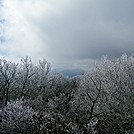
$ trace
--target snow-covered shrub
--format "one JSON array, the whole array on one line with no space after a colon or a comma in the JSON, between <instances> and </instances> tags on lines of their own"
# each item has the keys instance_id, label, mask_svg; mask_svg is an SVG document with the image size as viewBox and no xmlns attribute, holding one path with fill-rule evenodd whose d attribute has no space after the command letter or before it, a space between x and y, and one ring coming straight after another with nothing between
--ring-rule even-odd
<instances>
[{"instance_id":1,"label":"snow-covered shrub","mask_svg":"<svg viewBox=\"0 0 134 134\"><path fill-rule=\"evenodd\" d=\"M39 131L45 133L56 133L60 134L65 133L65 134L70 132L74 130L72 130L72 124L71 126L70 119L68 117L68 112L70 108L69 105L70 102L69 102L71 95L71 93L69 96L68 91L65 95L65 93L61 93L58 97L56 96L51 99L50 99L46 101L46 99L43 100L41 96L36 99L38 100L29 100L27 104L33 107L37 110L37 109L39 110L38 114L33 116L33 126L35 126L39 134Z\"/></svg>"},{"instance_id":2,"label":"snow-covered shrub","mask_svg":"<svg viewBox=\"0 0 134 134\"><path fill-rule=\"evenodd\" d=\"M18 101L12 101L7 103L7 104L4 108L0 110L0 116L1 120L0 125L0 132L3 134L9 134L7 133L11 134L14 133L12 134L19 133L26 133L28 130L30 126L29 127L30 119L31 121L33 115L37 115L36 114L33 109L29 107L24 105L24 101L20 100L16 100Z\"/></svg>"},{"instance_id":3,"label":"snow-covered shrub","mask_svg":"<svg viewBox=\"0 0 134 134\"><path fill-rule=\"evenodd\" d=\"M64 117L65 116L57 113L55 113L51 111L51 112L38 113L38 114L33 116L33 125L34 125L36 129L35 128L36 133L41 134L70 134L72 132L71 128Z\"/></svg>"},{"instance_id":4,"label":"snow-covered shrub","mask_svg":"<svg viewBox=\"0 0 134 134\"><path fill-rule=\"evenodd\" d=\"M63 134L61 133L67 134L71 132L71 128L67 122L66 123L66 118L61 114L54 111L55 110L51 111L51 109L48 109L48 111L40 111L36 112L31 108L28 106L26 101L18 100L16 101L12 101L7 103L7 104L4 108L0 110L0 132L3 134L53 134L57 133L58 134Z\"/></svg>"}]
</instances>

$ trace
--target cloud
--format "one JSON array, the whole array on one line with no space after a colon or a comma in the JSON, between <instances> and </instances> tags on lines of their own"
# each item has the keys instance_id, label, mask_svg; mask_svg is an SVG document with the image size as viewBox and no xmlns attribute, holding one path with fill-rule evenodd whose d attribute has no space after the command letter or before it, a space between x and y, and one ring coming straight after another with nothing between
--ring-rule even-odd
<instances>
[{"instance_id":1,"label":"cloud","mask_svg":"<svg viewBox=\"0 0 134 134\"><path fill-rule=\"evenodd\" d=\"M49 56L54 55L54 56L71 58L75 57L76 58L97 58L105 54L113 56L118 56L122 53L126 52L131 53L132 47L128 45L130 45L134 40L133 39L133 32L134 28L132 23L133 21L133 16L132 12L129 16L129 20L127 15L130 13L129 8L130 3L125 11L127 11L126 16L121 14L124 14L124 10L122 13L122 5L124 7L125 2L123 5L121 0L120 3L118 3L115 0L113 3L105 1L93 1L89 0L89 1L78 2L74 2L71 8L68 7L71 5L67 5L64 9L64 14L57 18L57 16L50 17L48 22L44 22L44 30L46 27L47 33L47 42L49 45L48 47L53 49L52 51L48 51ZM113 4L122 4L121 7L117 6L113 6L115 5ZM59 51L59 48L62 48L62 51ZM59 12L63 12L62 10L59 10ZM114 10L117 10L117 15L116 13ZM129 49L125 48L129 46ZM131 19L131 23L130 25L130 21ZM120 10L118 8L121 8ZM120 14L118 12L120 11ZM111 7L110 9L108 8Z\"/></svg>"},{"instance_id":2,"label":"cloud","mask_svg":"<svg viewBox=\"0 0 134 134\"><path fill-rule=\"evenodd\" d=\"M65 1L57 0L11 0L3 0L2 17L6 20L6 24L3 27L5 32L3 37L6 37L7 41L4 44L3 49L9 57L19 57L27 55L31 56L35 59L42 58L47 58L55 67L59 67L59 65L65 67L79 67L83 65L86 66L90 63L90 64L94 64L93 60L98 60L101 56L106 55L113 57L119 57L122 53L126 53L131 54L134 50L133 42L134 44L134 7L133 9L134 1L132 0L100 0L72 0L63 0ZM3 47L0 45L1 49Z\"/></svg>"},{"instance_id":3,"label":"cloud","mask_svg":"<svg viewBox=\"0 0 134 134\"><path fill-rule=\"evenodd\" d=\"M28 18L30 18L27 16L33 16L38 19L39 15L37 14L41 14L41 9L38 7L40 6L35 4L33 0L29 0L28 2L24 1L24 0L20 2L21 1L15 0L11 1L9 0L5 0L3 4L4 5L2 10L3 12L2 16L6 21L5 25L3 26L4 32L4 38L5 36L7 40L5 44L4 42L4 47L5 47L8 54L8 56L20 57L23 56L27 55L31 56L35 58L35 56L38 57L38 53L39 53L41 49L40 44L40 38L39 38L37 33L36 32L36 26L32 25Z\"/></svg>"}]
</instances>

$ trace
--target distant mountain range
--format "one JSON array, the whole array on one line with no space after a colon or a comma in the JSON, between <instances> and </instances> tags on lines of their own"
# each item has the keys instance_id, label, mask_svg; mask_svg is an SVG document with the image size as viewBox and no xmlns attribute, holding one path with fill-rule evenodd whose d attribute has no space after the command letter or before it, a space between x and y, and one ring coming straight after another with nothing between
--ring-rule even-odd
<instances>
[{"instance_id":1,"label":"distant mountain range","mask_svg":"<svg viewBox=\"0 0 134 134\"><path fill-rule=\"evenodd\" d=\"M73 77L79 75L81 75L85 73L85 71L81 69L66 69L64 70L65 69L58 71L61 73L65 76L69 77Z\"/></svg>"}]
</instances>

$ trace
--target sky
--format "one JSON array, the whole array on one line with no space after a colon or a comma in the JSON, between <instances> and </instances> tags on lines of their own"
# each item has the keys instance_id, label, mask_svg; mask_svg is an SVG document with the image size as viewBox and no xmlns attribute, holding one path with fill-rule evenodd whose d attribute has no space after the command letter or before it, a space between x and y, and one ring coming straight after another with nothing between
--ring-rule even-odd
<instances>
[{"instance_id":1,"label":"sky","mask_svg":"<svg viewBox=\"0 0 134 134\"><path fill-rule=\"evenodd\" d=\"M134 0L0 0L0 57L5 57L10 60L18 61L21 57L30 56L35 62L39 59L45 58L52 64L53 68L79 68L86 69L93 66L102 56L106 55L111 58L118 57L124 53L128 54L132 54L134 51L134 10L133 6L134 4Z\"/></svg>"}]
</instances>

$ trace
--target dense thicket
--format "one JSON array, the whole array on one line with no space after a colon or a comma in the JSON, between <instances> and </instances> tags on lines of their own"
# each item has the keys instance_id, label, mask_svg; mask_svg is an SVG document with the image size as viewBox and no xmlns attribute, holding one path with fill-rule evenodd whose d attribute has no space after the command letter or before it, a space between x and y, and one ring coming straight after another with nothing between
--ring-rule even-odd
<instances>
[{"instance_id":1,"label":"dense thicket","mask_svg":"<svg viewBox=\"0 0 134 134\"><path fill-rule=\"evenodd\" d=\"M21 63L17 64L4 59L0 59L0 132L3 134L49 134L107 134L134 134L134 57L132 56L122 55L121 57L113 60L108 60L105 56L101 61L94 69L90 70L83 75L72 78L66 78L61 74L56 72L52 74L50 64L45 60L40 60L38 64L36 65L33 64L30 57L26 57L21 59Z\"/></svg>"}]
</instances>

